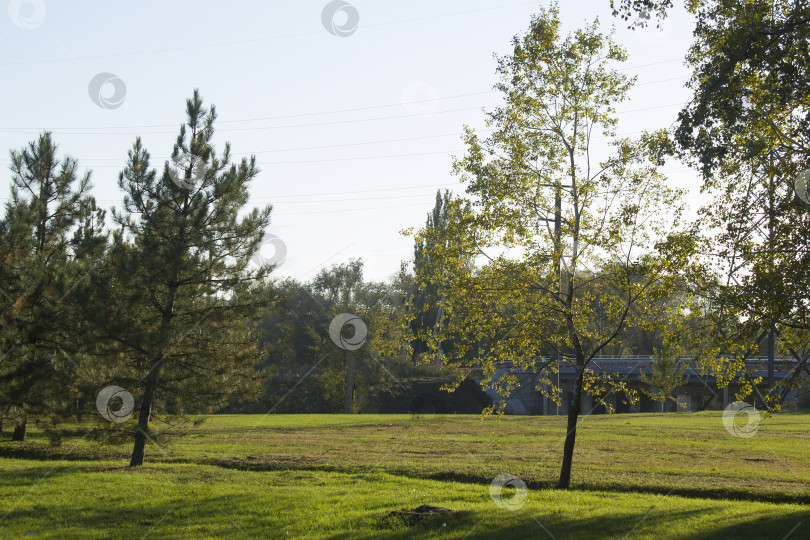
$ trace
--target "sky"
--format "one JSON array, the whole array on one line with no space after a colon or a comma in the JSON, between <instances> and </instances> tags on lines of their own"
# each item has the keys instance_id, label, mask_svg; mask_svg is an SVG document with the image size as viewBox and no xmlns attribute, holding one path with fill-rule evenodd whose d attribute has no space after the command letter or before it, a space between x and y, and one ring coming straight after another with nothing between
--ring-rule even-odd
<instances>
[{"instance_id":1,"label":"sky","mask_svg":"<svg viewBox=\"0 0 810 540\"><path fill-rule=\"evenodd\" d=\"M21 148L44 130L52 131L62 153L78 158L81 171L92 170L93 193L102 208L120 207L122 196L116 181L136 136L140 136L158 170L168 158L185 114L185 101L197 87L206 103L217 106L215 145L220 152L228 141L235 159L255 155L262 171L251 186L250 206L273 205L270 233L278 238L261 251L265 259L273 259L281 242L286 255L273 275L309 280L322 268L354 258L363 258L366 280L386 280L413 251L412 239L399 233L404 229L422 226L440 188L462 193L464 188L452 173L452 157L465 151L460 137L465 124L486 132L484 111L498 104L494 54L509 54L512 36L525 34L532 14L549 2L502 0L355 0L349 1L304 0L215 2L198 0L119 2L100 1L10 0L7 16L0 15L0 66L4 107L0 113L0 202L8 199L10 180L8 150ZM565 33L598 19L604 32L615 26L615 39L626 47L630 58L620 69L639 78L629 101L618 105L620 136L671 126L692 92L684 87L690 73L682 60L691 42L692 18L675 8L659 30L628 31L624 22L611 16L609 0L561 1L559 5ZM691 190L686 202L698 202L699 175L675 161L662 169L672 185Z\"/></svg>"}]
</instances>

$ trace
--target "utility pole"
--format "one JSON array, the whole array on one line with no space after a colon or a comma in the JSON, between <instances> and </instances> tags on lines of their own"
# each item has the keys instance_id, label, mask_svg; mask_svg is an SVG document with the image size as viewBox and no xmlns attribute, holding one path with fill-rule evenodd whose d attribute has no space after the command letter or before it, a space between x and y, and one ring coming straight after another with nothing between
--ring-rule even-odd
<instances>
[{"instance_id":1,"label":"utility pole","mask_svg":"<svg viewBox=\"0 0 810 540\"><path fill-rule=\"evenodd\" d=\"M557 387L561 392L560 383L560 369L559 352L555 350L555 354L557 355ZM555 415L559 417L559 404L556 400L555 403Z\"/></svg>"},{"instance_id":2,"label":"utility pole","mask_svg":"<svg viewBox=\"0 0 810 540\"><path fill-rule=\"evenodd\" d=\"M561 272L562 262L561 233L561 218L562 188L561 183L559 180L555 186L555 207L554 230L555 271L558 281L558 296L562 294L562 276ZM559 349L555 347L555 352L557 363L557 387L561 392L560 381L560 360ZM559 404L555 403L555 410L557 417L559 414Z\"/></svg>"},{"instance_id":3,"label":"utility pole","mask_svg":"<svg viewBox=\"0 0 810 540\"><path fill-rule=\"evenodd\" d=\"M768 356L768 385L769 389L773 389L775 382L775 326L772 322L768 334L767 350Z\"/></svg>"},{"instance_id":4,"label":"utility pole","mask_svg":"<svg viewBox=\"0 0 810 540\"><path fill-rule=\"evenodd\" d=\"M561 229L562 219L561 211L562 203L562 191L563 187L573 187L568 185L563 186L561 181L557 180L554 184L539 184L544 187L553 187L555 191L554 230L553 242L554 248L554 271L558 281L558 298L562 293L562 260L563 256L562 243L562 233ZM557 388L560 389L560 358L559 349L555 348L553 354L557 364ZM555 400L555 415L559 415L559 406ZM551 220L546 217L539 220L547 223Z\"/></svg>"},{"instance_id":5,"label":"utility pole","mask_svg":"<svg viewBox=\"0 0 810 540\"><path fill-rule=\"evenodd\" d=\"M555 186L555 207L554 230L555 267L555 272L559 279L558 294L562 294L562 276L561 272L562 262L561 231L561 215L562 189L561 182L558 181Z\"/></svg>"},{"instance_id":6,"label":"utility pole","mask_svg":"<svg viewBox=\"0 0 810 540\"><path fill-rule=\"evenodd\" d=\"M353 382L355 365L353 353L351 350L347 350L348 358L348 364L346 388L345 414L351 414L352 410L353 396Z\"/></svg>"},{"instance_id":7,"label":"utility pole","mask_svg":"<svg viewBox=\"0 0 810 540\"><path fill-rule=\"evenodd\" d=\"M407 360L407 344L403 344L401 351L401 353L402 363L405 364ZM411 322L409 319L407 323L406 333L409 337L411 333Z\"/></svg>"},{"instance_id":8,"label":"utility pole","mask_svg":"<svg viewBox=\"0 0 810 540\"><path fill-rule=\"evenodd\" d=\"M443 293L441 300L441 304L437 312L437 316L436 321L434 327L434 338L436 335L437 329L441 323L444 316L444 312L446 297ZM436 355L436 371L439 372L441 364L441 360L443 353L441 342L440 340L437 344Z\"/></svg>"},{"instance_id":9,"label":"utility pole","mask_svg":"<svg viewBox=\"0 0 810 540\"><path fill-rule=\"evenodd\" d=\"M773 154L769 152L769 166L768 170L769 182L769 212L768 235L768 249L772 257L774 248L775 225L776 217L774 205L775 205L775 192L773 166ZM767 347L768 361L768 385L769 391L774 388L775 380L774 370L775 364L775 329L774 314L771 313Z\"/></svg>"}]
</instances>

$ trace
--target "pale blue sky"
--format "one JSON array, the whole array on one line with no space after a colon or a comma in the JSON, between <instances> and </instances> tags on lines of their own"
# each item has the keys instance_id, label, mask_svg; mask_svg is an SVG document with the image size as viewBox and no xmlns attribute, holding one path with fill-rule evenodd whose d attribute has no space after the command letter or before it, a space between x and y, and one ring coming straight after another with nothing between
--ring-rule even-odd
<instances>
[{"instance_id":1,"label":"pale blue sky","mask_svg":"<svg viewBox=\"0 0 810 540\"><path fill-rule=\"evenodd\" d=\"M8 149L20 147L44 129L52 130L62 151L78 158L82 167L93 169L94 194L104 208L121 203L116 179L136 135L141 135L159 170L169 155L184 115L184 102L195 87L218 109L218 149L228 140L236 157L254 153L263 171L252 188L251 204L274 204L271 231L287 244L287 258L276 274L309 279L320 266L363 256L367 279L386 279L412 251L412 241L399 235L400 229L422 225L440 186L461 191L451 172L451 156L464 150L459 137L464 124L483 127L482 107L497 104L493 53L508 54L512 35L525 33L531 14L549 3L506 0L350 1L360 18L356 32L344 37L330 34L321 23L325 0L215 2L211 1L115 2L103 1L11 0L7 16L0 16L0 65L4 108L0 117L0 198L8 198ZM609 0L561 2L561 15L568 30L599 16L605 31L612 25L631 56L624 69L640 78L630 101L621 105L620 135L669 126L691 93L682 86L690 74L681 60L691 40L692 19L677 9L664 24L664 31L631 32L610 16ZM127 87L121 106L108 109L96 105L87 93L91 79L101 71L116 75ZM665 167L673 185L695 188L698 176L677 163ZM104 86L101 93L111 98L112 86Z\"/></svg>"}]
</instances>

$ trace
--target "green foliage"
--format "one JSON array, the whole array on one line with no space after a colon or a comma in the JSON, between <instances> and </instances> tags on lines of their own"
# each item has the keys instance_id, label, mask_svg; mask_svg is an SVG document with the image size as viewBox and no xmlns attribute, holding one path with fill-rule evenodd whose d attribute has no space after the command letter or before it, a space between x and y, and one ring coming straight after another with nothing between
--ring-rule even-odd
<instances>
[{"instance_id":1,"label":"green foliage","mask_svg":"<svg viewBox=\"0 0 810 540\"><path fill-rule=\"evenodd\" d=\"M606 399L609 395L614 395L621 398L624 403L628 405L632 405L638 402L638 392L632 385L627 382L625 377L620 377L619 375L600 371L595 371L585 368L583 378L583 391L593 396L595 401L603 406L608 413L615 413L614 405Z\"/></svg>"},{"instance_id":2,"label":"green foliage","mask_svg":"<svg viewBox=\"0 0 810 540\"><path fill-rule=\"evenodd\" d=\"M407 348L416 361L428 365L435 359L440 362L445 349L453 347L452 341L448 342L437 341L436 337L446 323L446 297L447 277L437 276L435 280L417 280L416 275L426 276L424 269L430 267L433 254L446 249L452 249L453 238L446 233L449 229L471 214L469 205L457 207L453 204L450 191L445 189L444 193L437 191L435 204L425 223L425 230L430 231L415 238L413 263L414 273L405 273L404 283L411 291L406 308L409 312L405 329L408 341ZM451 272L469 273L473 265L473 258L469 255L465 260L462 254L459 268L446 270ZM412 230L404 233L411 234Z\"/></svg>"},{"instance_id":3,"label":"green foliage","mask_svg":"<svg viewBox=\"0 0 810 540\"><path fill-rule=\"evenodd\" d=\"M715 199L702 209L695 230L699 262L691 266L704 271L705 279L693 279L694 291L712 302L715 337L712 353L704 355L703 366L724 381L742 378L743 390L739 398L754 393L770 408L777 408L789 389L799 386L801 376L761 393L751 371L745 369L744 357L760 352L766 332L772 331L778 336L777 354L790 354L806 348L810 319L807 268L810 263L810 253L805 249L810 239L810 208L795 195L794 178L810 165L810 154L807 136L809 123L806 83L808 69L807 38L810 32L810 7L806 2L793 0L735 2L729 0L691 1L688 8L696 16L695 39L687 58L694 71L690 84L695 97L681 113L675 135L683 156L702 168L705 188Z\"/></svg>"},{"instance_id":4,"label":"green foliage","mask_svg":"<svg viewBox=\"0 0 810 540\"><path fill-rule=\"evenodd\" d=\"M75 320L76 310L69 293L95 264L104 247L105 238L100 232L105 213L96 208L94 199L90 195L90 173L79 176L77 160L68 156L60 158L50 133L46 132L18 151L11 151L11 199L6 205L4 218L1 223L0 252L3 282L0 303L0 340L3 356L0 362L0 411L14 418L23 429L29 416L62 417L74 411L73 403L87 384L91 368L80 353L85 349L84 336L68 323Z\"/></svg>"},{"instance_id":5,"label":"green foliage","mask_svg":"<svg viewBox=\"0 0 810 540\"><path fill-rule=\"evenodd\" d=\"M808 124L805 75L808 71L807 38L810 31L810 7L806 2L790 0L753 0L742 3L731 0L691 2L690 10L696 17L695 40L687 58L695 70L690 85L695 92L695 99L682 111L676 137L685 151L694 154L701 164L707 178L728 160L748 160L763 155L763 141L778 141L781 148L795 151L805 167L810 165L807 140Z\"/></svg>"},{"instance_id":6,"label":"green foliage","mask_svg":"<svg viewBox=\"0 0 810 540\"><path fill-rule=\"evenodd\" d=\"M663 348L657 349L652 356L651 375L640 374L640 381L649 387L642 390L653 400L661 402L663 413L667 401L677 402L676 398L672 395L674 390L686 381L685 372L689 365L689 361L684 359L684 349L676 344L667 343Z\"/></svg>"},{"instance_id":7,"label":"green foliage","mask_svg":"<svg viewBox=\"0 0 810 540\"><path fill-rule=\"evenodd\" d=\"M263 358L259 366L266 379L266 391L258 401L247 406L254 412L340 412L344 409L347 370L347 352L338 348L327 332L331 321L339 313L351 313L363 320L369 330L364 347L355 352L354 393L354 410L373 410L378 398L383 394L397 391L402 373L399 359L404 300L404 290L395 284L363 281L363 260L351 260L322 270L308 284L289 279L276 284L280 300L278 309L266 313L261 325L260 338L263 345Z\"/></svg>"},{"instance_id":8,"label":"green foliage","mask_svg":"<svg viewBox=\"0 0 810 540\"><path fill-rule=\"evenodd\" d=\"M600 391L617 380L605 375L596 378L588 366L601 350L622 338L632 324L639 327L655 327L658 306L672 296L680 269L655 252L655 245L663 235L677 233L680 191L668 188L658 170L670 146L666 132L646 133L637 140L616 137L616 104L625 100L634 80L611 66L626 59L626 52L594 23L561 37L558 8L553 7L533 17L527 34L513 38L513 54L498 58L499 89L505 104L487 114L487 125L494 131L483 141L469 126L465 131L466 154L455 161L454 170L467 185L466 198L453 199L446 208L451 218L445 228L427 227L416 234L416 242L431 249L420 268L415 269L420 287L432 283L445 284L443 299L448 321L435 336L426 336L433 349L448 338L454 345L445 362L463 376L472 368L480 368L486 380L492 380L497 367L508 362L520 371L540 374L539 385L556 400L561 396L551 377L558 361L577 370L568 408L569 422L559 486L568 488L577 422L587 375L588 388ZM610 156L597 163L590 141L600 132L613 148ZM496 390L505 397L516 387L517 376L499 377ZM471 270L465 262L475 256L479 265ZM612 390L623 391L620 383Z\"/></svg>"},{"instance_id":9,"label":"green foliage","mask_svg":"<svg viewBox=\"0 0 810 540\"><path fill-rule=\"evenodd\" d=\"M643 320L650 307L669 293L673 284L667 279L668 261L653 255L653 233L671 225L664 217L679 193L667 188L655 168L667 140L664 133L649 134L639 141L615 138L615 103L624 100L633 80L608 66L608 62L625 60L625 52L593 25L564 38L559 36L559 19L555 8L534 17L528 34L514 39L514 53L497 61L505 105L488 114L488 124L496 129L485 141L467 129L468 152L456 162L455 169L468 184L466 200L451 200L446 212L455 217L442 229L427 227L416 234L417 242L432 248L416 275L421 284L448 283L446 301L449 325L442 337L455 343L447 362L454 367L481 365L486 377L503 361L509 360L522 369L541 371L552 366L544 358L559 355L582 372L594 356L624 332L630 319ZM596 166L588 152L591 134L600 131L612 139L616 154ZM472 272L465 263L474 254L482 264ZM555 228L555 198L561 200L559 226ZM465 213L468 203L474 212Z\"/></svg>"},{"instance_id":10,"label":"green foliage","mask_svg":"<svg viewBox=\"0 0 810 540\"><path fill-rule=\"evenodd\" d=\"M187 102L187 122L181 128L173 153L181 171L175 173L167 163L160 178L151 166L149 154L138 138L129 154L128 164L120 175L118 184L125 194L123 212L112 212L116 225L105 266L87 282L85 314L108 339L106 357L115 373L112 381L133 394L139 407L133 466L143 459L142 446L151 417L168 410L174 413L209 411L230 401L255 395L259 385L252 370L259 356L254 330L262 308L272 301L272 295L256 289L255 284L265 279L271 267L251 268L250 257L258 249L269 220L270 207L241 213L248 200L248 186L259 172L253 157L232 165L228 143L218 157L212 143L216 113L214 107L205 108L197 90Z\"/></svg>"},{"instance_id":11,"label":"green foliage","mask_svg":"<svg viewBox=\"0 0 810 540\"><path fill-rule=\"evenodd\" d=\"M667 16L667 11L673 7L672 0L620 0L618 4L616 0L610 0L610 5L613 16L619 16L626 21L632 21L628 28L642 27L646 27L652 16L656 17L660 26L660 21Z\"/></svg>"}]
</instances>

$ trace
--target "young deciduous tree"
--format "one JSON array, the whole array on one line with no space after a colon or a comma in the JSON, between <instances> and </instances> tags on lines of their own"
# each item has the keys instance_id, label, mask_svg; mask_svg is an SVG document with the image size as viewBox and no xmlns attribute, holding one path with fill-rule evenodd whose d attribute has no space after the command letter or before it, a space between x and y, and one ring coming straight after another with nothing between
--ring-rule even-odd
<instances>
[{"instance_id":1,"label":"young deciduous tree","mask_svg":"<svg viewBox=\"0 0 810 540\"><path fill-rule=\"evenodd\" d=\"M688 360L683 359L684 349L676 344L667 342L663 347L655 349L651 360L651 372L649 376L641 372L639 377L640 381L648 386L641 390L652 399L661 403L661 412L666 412L666 401L678 402L672 395L674 390L685 382L686 378L684 374L689 365Z\"/></svg>"},{"instance_id":2,"label":"young deciduous tree","mask_svg":"<svg viewBox=\"0 0 810 540\"><path fill-rule=\"evenodd\" d=\"M542 372L542 387L554 389L557 382L550 375L558 364L575 368L574 384L568 389L568 424L558 487L569 488L576 435L584 388L611 385L615 391L627 390L624 381L598 374L591 368L599 352L620 337L630 322L652 325L655 305L669 296L675 284L669 273L681 263L678 237L662 242L676 222L678 191L667 188L658 170L668 145L665 133L644 134L638 141L617 138L615 104L624 100L633 80L610 66L626 59L625 51L598 30L598 21L563 38L556 6L535 16L526 35L515 37L513 54L498 59L499 88L506 103L486 116L494 132L483 141L471 128L466 131L467 152L454 166L467 185L468 200L453 200L450 211L457 215L443 231L424 229L416 235L426 246L435 246L417 276L422 282L446 282L448 323L440 339L452 339L454 346L447 363L456 367L480 365L489 380L498 365L508 360L519 370ZM595 158L599 151L592 139L603 134L613 147L602 161ZM469 256L476 256L483 266L472 272L462 271ZM466 218L460 208L471 203L472 215ZM657 241L667 256L653 251ZM559 387L551 394L559 399Z\"/></svg>"}]
</instances>

